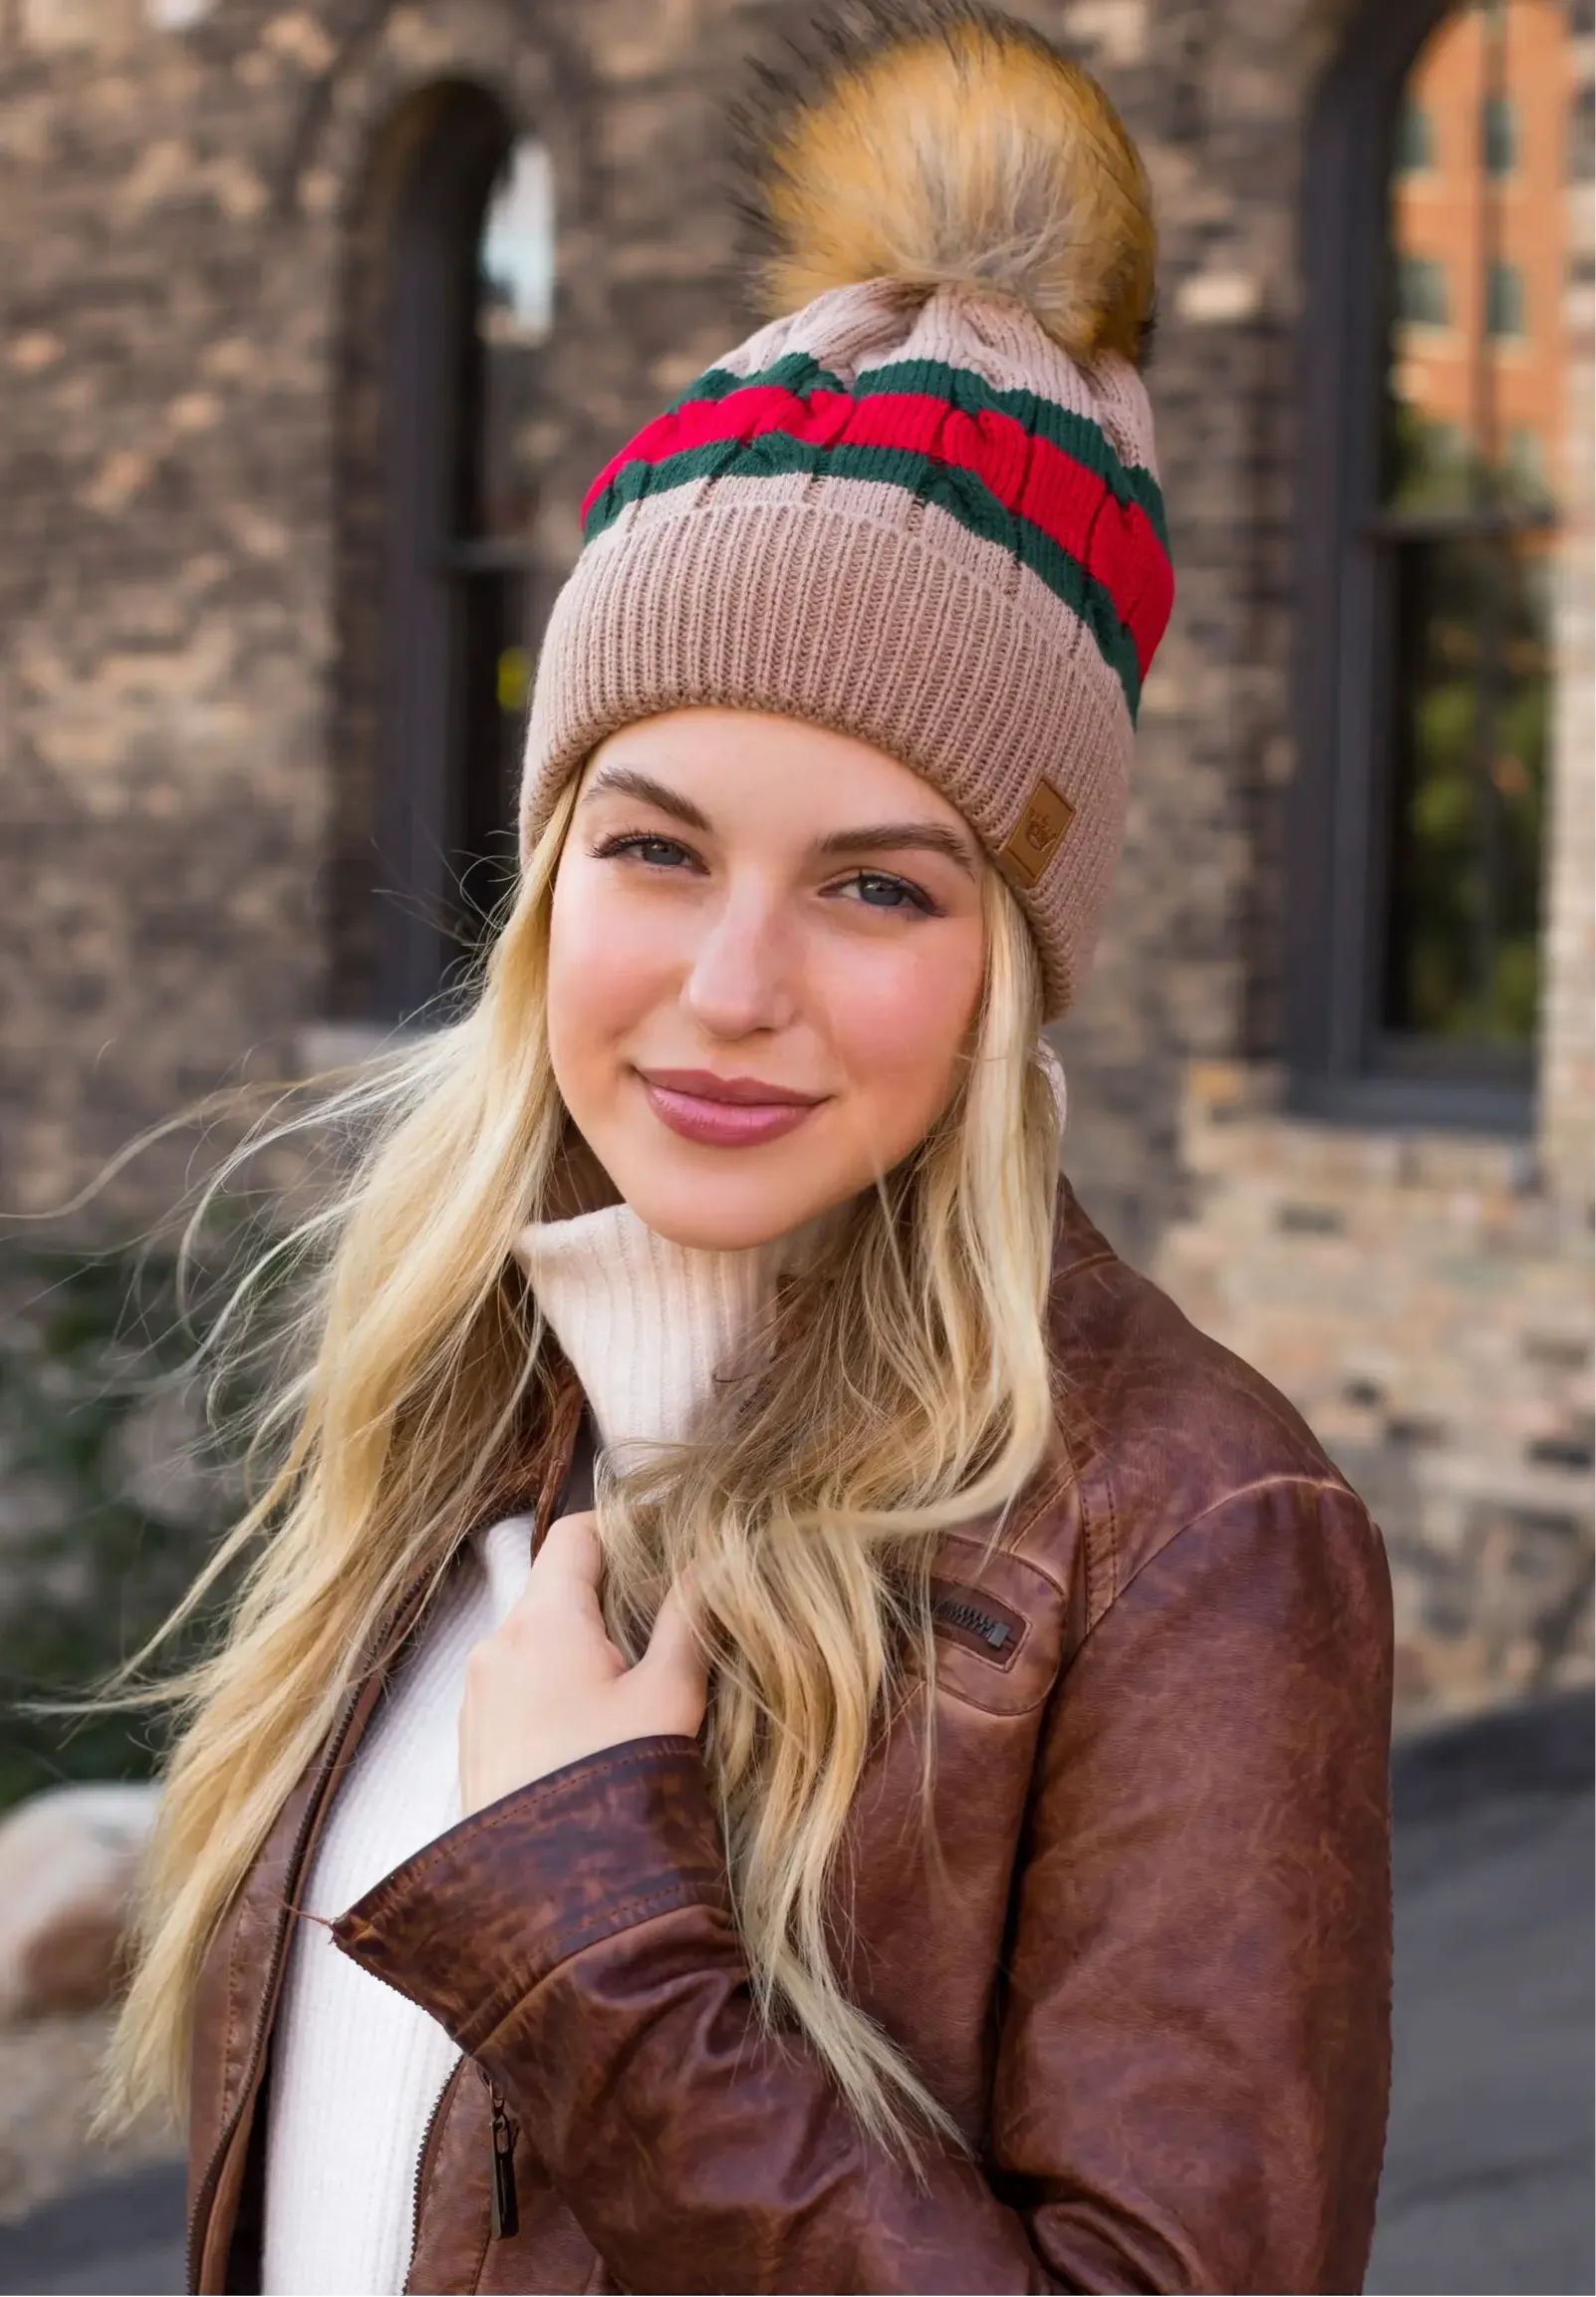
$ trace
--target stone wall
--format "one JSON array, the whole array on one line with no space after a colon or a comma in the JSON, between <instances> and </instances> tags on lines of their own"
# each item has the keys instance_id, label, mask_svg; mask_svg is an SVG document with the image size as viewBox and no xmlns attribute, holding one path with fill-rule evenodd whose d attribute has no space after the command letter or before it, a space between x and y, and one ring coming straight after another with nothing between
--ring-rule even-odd
<instances>
[{"instance_id":1,"label":"stone wall","mask_svg":"<svg viewBox=\"0 0 1596 2297\"><path fill-rule=\"evenodd\" d=\"M1198 1323L1267 1371L1298 1407L1383 1526L1396 1591L1399 1713L1455 1709L1587 1678L1591 1665L1593 1408L1589 1229L1581 1211L1545 1191L1525 1148L1449 1134L1378 1135L1280 1117L1278 1076L1267 1067L1219 1062L1193 1065L1185 1107L1183 1159L1194 1180L1194 1211L1165 1232L1154 1271Z\"/></svg>"},{"instance_id":2,"label":"stone wall","mask_svg":"<svg viewBox=\"0 0 1596 2297\"><path fill-rule=\"evenodd\" d=\"M343 807L326 738L337 648L335 451L343 289L353 220L377 137L408 93L442 76L475 79L499 92L514 117L538 120L573 179L590 160L569 148L560 58L495 0L330 13L227 4L208 16L172 0L32 0L0 21L0 75L8 179L0 214L0 489L8 512L0 539L0 783L8 832L0 848L0 970L13 988L0 1027L0 1207L34 1214L61 1203L133 1133L222 1082L277 1079L296 1066L298 1032L331 1005L323 934L331 825ZM192 1129L133 1166L98 1214L123 1225L167 1206L188 1173Z\"/></svg>"}]
</instances>

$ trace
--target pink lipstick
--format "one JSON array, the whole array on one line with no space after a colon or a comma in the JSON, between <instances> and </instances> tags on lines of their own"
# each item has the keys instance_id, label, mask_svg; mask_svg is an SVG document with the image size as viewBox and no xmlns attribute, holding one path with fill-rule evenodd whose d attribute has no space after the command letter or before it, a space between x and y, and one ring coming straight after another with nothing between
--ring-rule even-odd
<instances>
[{"instance_id":1,"label":"pink lipstick","mask_svg":"<svg viewBox=\"0 0 1596 2297\"><path fill-rule=\"evenodd\" d=\"M734 1147L759 1145L793 1132L805 1121L822 1099L750 1077L722 1078L708 1071L658 1069L638 1072L651 1107L659 1119L679 1136L703 1145Z\"/></svg>"}]
</instances>

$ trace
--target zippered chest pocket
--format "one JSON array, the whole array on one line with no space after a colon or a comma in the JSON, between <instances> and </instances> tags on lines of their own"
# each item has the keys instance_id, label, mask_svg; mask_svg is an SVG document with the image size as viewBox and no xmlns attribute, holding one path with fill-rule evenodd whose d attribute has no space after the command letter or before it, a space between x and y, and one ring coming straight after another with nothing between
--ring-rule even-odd
<instances>
[{"instance_id":1,"label":"zippered chest pocket","mask_svg":"<svg viewBox=\"0 0 1596 2297\"><path fill-rule=\"evenodd\" d=\"M931 1561L930 1592L938 1692L994 1716L1024 1713L1049 1695L1061 1665L1066 1597L1062 1582L1024 1558L980 1540L949 1533Z\"/></svg>"},{"instance_id":2,"label":"zippered chest pocket","mask_svg":"<svg viewBox=\"0 0 1596 2297\"><path fill-rule=\"evenodd\" d=\"M1005 1671L1013 1666L1023 1640L1026 1623L1024 1617L983 1588L976 1588L935 1579L931 1581L931 1603L933 1628Z\"/></svg>"}]
</instances>

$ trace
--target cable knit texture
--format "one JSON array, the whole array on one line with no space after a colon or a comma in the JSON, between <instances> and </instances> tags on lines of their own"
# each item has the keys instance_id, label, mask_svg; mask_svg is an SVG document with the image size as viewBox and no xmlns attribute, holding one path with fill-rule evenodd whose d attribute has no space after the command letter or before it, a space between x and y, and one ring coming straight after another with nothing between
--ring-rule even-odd
<instances>
[{"instance_id":1,"label":"cable knit texture","mask_svg":"<svg viewBox=\"0 0 1596 2297\"><path fill-rule=\"evenodd\" d=\"M430 2114L460 2055L442 2027L339 1952L318 1921L296 1924L271 2067L262 2290L272 2297L399 2292L410 2250L413 2174ZM666 1242L623 1204L524 1231L517 1256L560 1343L579 1375L605 1447L678 1437L716 1371L773 1295L777 1275L812 1253L829 1215L775 1244L738 1252L698 1252ZM460 1818L456 1729L467 1653L501 1624L523 1591L530 1565L531 1519L517 1515L472 1539L454 1565L336 1797L298 1902L304 1910L330 1921ZM371 2101L368 2111L350 2113L351 2097Z\"/></svg>"}]
</instances>

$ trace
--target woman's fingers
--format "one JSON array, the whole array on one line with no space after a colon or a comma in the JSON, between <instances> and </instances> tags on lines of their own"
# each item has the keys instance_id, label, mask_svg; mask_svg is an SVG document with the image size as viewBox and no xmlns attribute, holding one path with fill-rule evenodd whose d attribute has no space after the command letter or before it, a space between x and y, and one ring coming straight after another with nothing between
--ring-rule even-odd
<instances>
[{"instance_id":1,"label":"woman's fingers","mask_svg":"<svg viewBox=\"0 0 1596 2297\"><path fill-rule=\"evenodd\" d=\"M460 1721L462 1807L469 1813L579 1758L632 1739L665 1734L696 1735L707 1703L708 1671L696 1630L693 1591L686 1585L672 1586L661 1607L647 1651L632 1667L606 1633L600 1595L605 1557L593 1512L564 1517L550 1527L534 1561L525 1591L501 1628L469 1654Z\"/></svg>"},{"instance_id":2,"label":"woman's fingers","mask_svg":"<svg viewBox=\"0 0 1596 2297\"><path fill-rule=\"evenodd\" d=\"M573 1607L589 1619L602 1620L599 1592L604 1563L603 1551L593 1511L563 1517L551 1524L534 1558L522 1604L535 1614L553 1603Z\"/></svg>"},{"instance_id":3,"label":"woman's fingers","mask_svg":"<svg viewBox=\"0 0 1596 2297\"><path fill-rule=\"evenodd\" d=\"M594 1511L586 1511L559 1518L550 1525L533 1563L533 1571L546 1579L567 1578L597 1590L603 1570L603 1551Z\"/></svg>"},{"instance_id":4,"label":"woman's fingers","mask_svg":"<svg viewBox=\"0 0 1596 2297\"><path fill-rule=\"evenodd\" d=\"M679 1703L680 1718L672 1727L695 1733L706 1703L709 1671L696 1623L696 1609L691 1587L679 1581L670 1586L658 1613L649 1646L634 1671L651 1700L664 1698Z\"/></svg>"}]
</instances>

